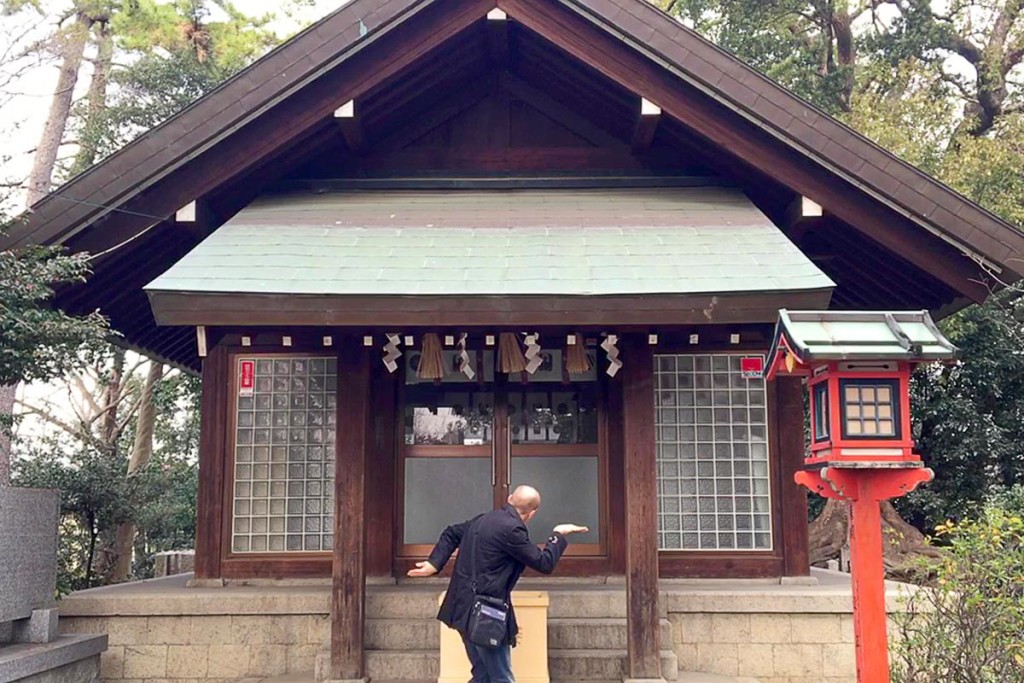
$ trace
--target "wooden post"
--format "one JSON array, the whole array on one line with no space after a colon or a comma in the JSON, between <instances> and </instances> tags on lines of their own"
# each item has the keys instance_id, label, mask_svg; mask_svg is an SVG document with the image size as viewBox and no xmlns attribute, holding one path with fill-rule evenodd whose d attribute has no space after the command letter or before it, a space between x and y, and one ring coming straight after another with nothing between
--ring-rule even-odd
<instances>
[{"instance_id":1,"label":"wooden post","mask_svg":"<svg viewBox=\"0 0 1024 683\"><path fill-rule=\"evenodd\" d=\"M334 505L334 533L332 574L330 679L336 681L366 681L364 654L366 550L365 497L366 463L371 434L370 419L371 386L370 355L359 339L350 336L343 339L339 349L338 364L337 436L336 447Z\"/></svg>"},{"instance_id":2,"label":"wooden post","mask_svg":"<svg viewBox=\"0 0 1024 683\"><path fill-rule=\"evenodd\" d=\"M199 445L199 482L197 500L197 530L195 568L195 578L200 581L220 580L221 576L222 532L224 521L226 449L228 422L227 418L232 394L229 390L229 355L224 347L214 346L202 361L201 414Z\"/></svg>"},{"instance_id":3,"label":"wooden post","mask_svg":"<svg viewBox=\"0 0 1024 683\"><path fill-rule=\"evenodd\" d=\"M781 513L777 525L782 544L784 577L810 576L809 553L809 528L806 490L794 481L795 474L804 468L803 397L803 386L800 378L779 376L769 386L774 383L774 393L770 392L770 399L775 401L775 422L776 438L771 441L777 445L777 452L773 454L774 465L780 474L778 481Z\"/></svg>"},{"instance_id":4,"label":"wooden post","mask_svg":"<svg viewBox=\"0 0 1024 683\"><path fill-rule=\"evenodd\" d=\"M623 385L623 432L625 467L627 616L628 620L628 645L627 680L660 679L659 606L657 530L657 499L654 377L654 356L645 336L635 335L626 338L623 356L624 365L620 374Z\"/></svg>"}]
</instances>

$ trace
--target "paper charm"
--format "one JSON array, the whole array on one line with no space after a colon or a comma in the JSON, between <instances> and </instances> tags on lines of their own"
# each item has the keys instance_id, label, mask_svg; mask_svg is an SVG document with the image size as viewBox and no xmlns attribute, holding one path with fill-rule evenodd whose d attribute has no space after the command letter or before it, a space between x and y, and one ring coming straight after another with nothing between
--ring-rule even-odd
<instances>
[{"instance_id":1,"label":"paper charm","mask_svg":"<svg viewBox=\"0 0 1024 683\"><path fill-rule=\"evenodd\" d=\"M526 334L525 341L526 350L524 355L527 361L526 370L529 374L534 374L540 367L543 363L543 359L541 355L541 347L538 342L539 334L536 333Z\"/></svg>"},{"instance_id":2,"label":"paper charm","mask_svg":"<svg viewBox=\"0 0 1024 683\"><path fill-rule=\"evenodd\" d=\"M390 373L394 373L398 369L397 359L401 357L402 353L398 348L401 342L399 334L386 334L388 342L381 348L384 352L383 363Z\"/></svg>"},{"instance_id":3,"label":"paper charm","mask_svg":"<svg viewBox=\"0 0 1024 683\"><path fill-rule=\"evenodd\" d=\"M476 372L473 368L467 349L467 342L468 334L463 333L460 337L458 343L458 370L465 375L469 380L473 380L476 376Z\"/></svg>"},{"instance_id":4,"label":"paper charm","mask_svg":"<svg viewBox=\"0 0 1024 683\"><path fill-rule=\"evenodd\" d=\"M620 352L617 346L618 340L617 335L607 335L600 347L606 352L609 363L607 373L610 377L614 377L624 364L619 359Z\"/></svg>"}]
</instances>

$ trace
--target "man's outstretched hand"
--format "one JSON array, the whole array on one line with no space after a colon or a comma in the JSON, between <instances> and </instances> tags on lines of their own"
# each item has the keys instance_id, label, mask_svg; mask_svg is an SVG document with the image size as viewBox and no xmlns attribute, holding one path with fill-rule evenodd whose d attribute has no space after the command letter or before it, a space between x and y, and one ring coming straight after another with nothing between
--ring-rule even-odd
<instances>
[{"instance_id":1,"label":"man's outstretched hand","mask_svg":"<svg viewBox=\"0 0 1024 683\"><path fill-rule=\"evenodd\" d=\"M417 578L423 578L432 576L438 573L438 569L426 561L416 563L416 568L412 569L407 572L407 576Z\"/></svg>"},{"instance_id":2,"label":"man's outstretched hand","mask_svg":"<svg viewBox=\"0 0 1024 683\"><path fill-rule=\"evenodd\" d=\"M556 533L560 533L563 535L569 535L575 533L585 533L589 531L588 527L571 524L560 524L555 526L553 530Z\"/></svg>"}]
</instances>

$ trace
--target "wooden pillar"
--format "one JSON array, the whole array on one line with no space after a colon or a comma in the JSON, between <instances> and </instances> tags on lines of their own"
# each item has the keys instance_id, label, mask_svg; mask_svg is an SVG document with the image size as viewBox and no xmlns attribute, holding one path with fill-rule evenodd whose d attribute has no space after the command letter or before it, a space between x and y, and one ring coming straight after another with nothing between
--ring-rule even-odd
<instances>
[{"instance_id":1,"label":"wooden pillar","mask_svg":"<svg viewBox=\"0 0 1024 683\"><path fill-rule=\"evenodd\" d=\"M772 454L779 477L779 495L781 502L777 527L780 531L783 556L783 575L790 577L810 576L807 490L795 483L794 474L803 469L805 448L803 427L804 423L803 386L800 378L779 376L773 382L775 391L769 393L775 404L775 427L777 438L772 441L778 445L778 453Z\"/></svg>"},{"instance_id":2,"label":"wooden pillar","mask_svg":"<svg viewBox=\"0 0 1024 683\"><path fill-rule=\"evenodd\" d=\"M646 336L626 337L623 346L623 366L620 375L623 386L623 433L625 468L627 617L628 621L628 679L661 679L660 668L656 458L654 375L654 356Z\"/></svg>"},{"instance_id":3,"label":"wooden pillar","mask_svg":"<svg viewBox=\"0 0 1024 683\"><path fill-rule=\"evenodd\" d=\"M357 337L345 337L340 345L338 360L337 428L334 503L334 534L332 574L330 679L336 681L366 681L364 654L366 551L365 491L367 454L371 443L370 404L371 398L370 354Z\"/></svg>"},{"instance_id":4,"label":"wooden pillar","mask_svg":"<svg viewBox=\"0 0 1024 683\"><path fill-rule=\"evenodd\" d=\"M231 395L229 384L230 378L229 355L224 347L214 346L202 363L200 416L199 461L197 505L195 576L200 582L221 579L222 534L225 510L225 476L229 402Z\"/></svg>"},{"instance_id":5,"label":"wooden pillar","mask_svg":"<svg viewBox=\"0 0 1024 683\"><path fill-rule=\"evenodd\" d=\"M367 573L371 576L388 577L392 576L395 526L396 456L397 435L396 428L400 421L397 411L397 387L401 373L388 373L382 362L371 362L373 435L366 476L367 505L366 510L367 528L373 530L373 542L367 545Z\"/></svg>"}]
</instances>

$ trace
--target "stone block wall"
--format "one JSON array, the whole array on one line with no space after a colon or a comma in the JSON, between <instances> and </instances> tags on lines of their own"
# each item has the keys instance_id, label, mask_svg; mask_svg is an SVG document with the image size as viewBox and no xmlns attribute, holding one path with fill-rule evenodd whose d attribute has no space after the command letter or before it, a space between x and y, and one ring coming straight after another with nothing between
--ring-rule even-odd
<instances>
[{"instance_id":1,"label":"stone block wall","mask_svg":"<svg viewBox=\"0 0 1024 683\"><path fill-rule=\"evenodd\" d=\"M851 614L783 613L675 613L669 614L674 640L672 646L678 657L681 669L724 675L756 678L762 683L855 683L855 661L853 622Z\"/></svg>"},{"instance_id":2,"label":"stone block wall","mask_svg":"<svg viewBox=\"0 0 1024 683\"><path fill-rule=\"evenodd\" d=\"M60 621L62 633L108 633L110 647L101 657L100 676L105 683L142 683L148 681L176 683L208 683L313 671L316 655L328 646L330 623L326 614L269 615L230 615L63 617Z\"/></svg>"}]
</instances>

